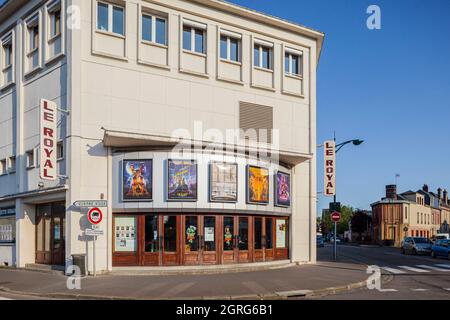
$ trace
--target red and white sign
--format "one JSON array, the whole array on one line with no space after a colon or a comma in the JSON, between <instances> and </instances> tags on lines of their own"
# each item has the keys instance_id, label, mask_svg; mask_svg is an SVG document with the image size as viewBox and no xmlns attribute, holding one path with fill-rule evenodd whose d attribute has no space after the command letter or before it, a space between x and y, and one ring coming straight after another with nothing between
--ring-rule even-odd
<instances>
[{"instance_id":1,"label":"red and white sign","mask_svg":"<svg viewBox=\"0 0 450 320\"><path fill-rule=\"evenodd\" d=\"M324 196L334 196L335 194L335 145L335 141L330 140L324 142Z\"/></svg>"},{"instance_id":2,"label":"red and white sign","mask_svg":"<svg viewBox=\"0 0 450 320\"><path fill-rule=\"evenodd\" d=\"M91 208L88 213L88 219L91 224L95 225L99 224L102 220L103 216L102 211L98 208Z\"/></svg>"},{"instance_id":3,"label":"red and white sign","mask_svg":"<svg viewBox=\"0 0 450 320\"><path fill-rule=\"evenodd\" d=\"M335 222L339 222L341 217L341 214L339 212L335 211L332 213L331 214L331 219Z\"/></svg>"},{"instance_id":4,"label":"red and white sign","mask_svg":"<svg viewBox=\"0 0 450 320\"><path fill-rule=\"evenodd\" d=\"M57 179L57 107L56 103L42 98L40 108L40 179L53 181Z\"/></svg>"}]
</instances>

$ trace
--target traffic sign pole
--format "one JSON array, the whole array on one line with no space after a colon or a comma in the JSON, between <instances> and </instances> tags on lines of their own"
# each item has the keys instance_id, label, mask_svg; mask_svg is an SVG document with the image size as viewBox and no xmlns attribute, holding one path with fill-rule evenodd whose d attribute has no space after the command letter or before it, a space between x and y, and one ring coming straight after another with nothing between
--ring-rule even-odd
<instances>
[{"instance_id":1,"label":"traffic sign pole","mask_svg":"<svg viewBox=\"0 0 450 320\"><path fill-rule=\"evenodd\" d=\"M336 243L337 237L336 238L337 231L337 221L335 221L334 224L334 261L337 261L337 241Z\"/></svg>"}]
</instances>

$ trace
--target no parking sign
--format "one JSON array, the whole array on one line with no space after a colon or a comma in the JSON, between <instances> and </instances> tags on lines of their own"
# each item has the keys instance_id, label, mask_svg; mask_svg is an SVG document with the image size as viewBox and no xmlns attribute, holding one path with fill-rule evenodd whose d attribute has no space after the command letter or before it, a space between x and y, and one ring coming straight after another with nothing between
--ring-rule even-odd
<instances>
[{"instance_id":1,"label":"no parking sign","mask_svg":"<svg viewBox=\"0 0 450 320\"><path fill-rule=\"evenodd\" d=\"M88 215L88 219L90 223L94 225L98 225L102 220L103 216L102 211L98 208L93 208L89 210Z\"/></svg>"}]
</instances>

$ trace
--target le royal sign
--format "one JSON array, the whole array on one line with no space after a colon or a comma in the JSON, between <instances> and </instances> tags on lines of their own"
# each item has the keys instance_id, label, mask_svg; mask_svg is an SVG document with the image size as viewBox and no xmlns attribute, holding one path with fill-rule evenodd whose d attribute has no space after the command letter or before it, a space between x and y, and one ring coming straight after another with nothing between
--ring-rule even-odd
<instances>
[{"instance_id":1,"label":"le royal sign","mask_svg":"<svg viewBox=\"0 0 450 320\"><path fill-rule=\"evenodd\" d=\"M57 104L48 100L42 99L40 105L40 179L53 181L57 179L57 113Z\"/></svg>"},{"instance_id":2,"label":"le royal sign","mask_svg":"<svg viewBox=\"0 0 450 320\"><path fill-rule=\"evenodd\" d=\"M335 168L336 170L335 163L335 141L331 140L329 141L325 141L324 146L324 196L335 196Z\"/></svg>"}]
</instances>

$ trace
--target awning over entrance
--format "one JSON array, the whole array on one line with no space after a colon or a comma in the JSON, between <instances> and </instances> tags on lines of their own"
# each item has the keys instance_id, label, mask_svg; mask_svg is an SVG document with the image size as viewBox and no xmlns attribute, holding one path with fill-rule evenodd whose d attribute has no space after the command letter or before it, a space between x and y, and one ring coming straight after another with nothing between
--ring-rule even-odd
<instances>
[{"instance_id":1,"label":"awning over entrance","mask_svg":"<svg viewBox=\"0 0 450 320\"><path fill-rule=\"evenodd\" d=\"M238 153L245 154L256 154L261 153L274 158L278 156L280 162L293 166L313 158L313 154L302 153L290 151L273 149L271 145L264 144L253 142L246 143L243 139L241 144L230 146L224 143L216 143L194 140L184 141L180 138L142 133L114 130L106 128L102 128L104 131L103 143L105 147L126 148L155 148L162 147L169 148L174 147L180 143L191 146L197 149L204 149L206 148L218 150L233 150Z\"/></svg>"}]
</instances>

